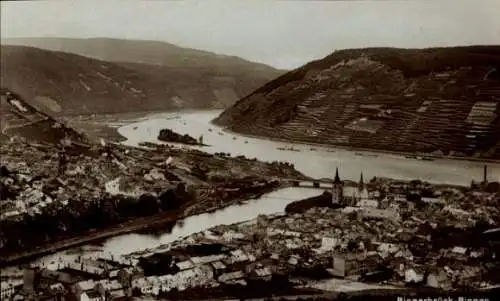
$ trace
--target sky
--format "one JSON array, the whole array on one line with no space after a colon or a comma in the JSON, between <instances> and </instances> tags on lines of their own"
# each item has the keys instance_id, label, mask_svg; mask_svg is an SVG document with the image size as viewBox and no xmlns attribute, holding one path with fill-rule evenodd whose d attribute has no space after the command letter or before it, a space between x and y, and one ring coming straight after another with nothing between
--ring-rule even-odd
<instances>
[{"instance_id":1,"label":"sky","mask_svg":"<svg viewBox=\"0 0 500 301\"><path fill-rule=\"evenodd\" d=\"M53 0L49 1L1 1L1 38L24 37L66 37L81 38L102 37L164 41L184 47L195 48L223 54L232 55L286 69L295 68L311 60L321 58L338 49L378 46L390 47L419 48L441 46L500 44L500 0L405 0L325 1L297 0L293 1L267 0L210 0L160 1L114 0L99 1L89 0Z\"/></svg>"}]
</instances>

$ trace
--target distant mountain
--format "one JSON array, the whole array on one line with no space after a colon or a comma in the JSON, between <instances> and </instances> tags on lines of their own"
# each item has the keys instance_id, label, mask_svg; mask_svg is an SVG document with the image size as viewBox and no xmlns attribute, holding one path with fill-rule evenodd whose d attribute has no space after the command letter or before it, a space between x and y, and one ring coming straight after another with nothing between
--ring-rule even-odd
<instances>
[{"instance_id":1,"label":"distant mountain","mask_svg":"<svg viewBox=\"0 0 500 301\"><path fill-rule=\"evenodd\" d=\"M50 116L39 111L30 105L18 95L7 89L0 89L0 140L4 140L15 136L24 138L30 141L42 142L52 144L58 144L65 140L70 146L70 143L76 143L82 146L88 145L91 141L85 135L76 131Z\"/></svg>"},{"instance_id":2,"label":"distant mountain","mask_svg":"<svg viewBox=\"0 0 500 301\"><path fill-rule=\"evenodd\" d=\"M131 40L104 38L74 39L70 38L15 38L13 39L3 39L2 44L29 46L54 51L68 52L92 58L113 62L135 63L162 66L172 68L180 68L209 69L215 73L229 73L235 75L251 74L257 78L264 78L269 79L269 75L274 78L284 72L263 64L251 62L235 56L222 55L195 49L179 47L175 45L164 42L143 40Z\"/></svg>"},{"instance_id":3,"label":"distant mountain","mask_svg":"<svg viewBox=\"0 0 500 301\"><path fill-rule=\"evenodd\" d=\"M77 114L121 112L135 110L157 110L177 108L225 108L270 80L280 75L281 71L265 65L249 62L239 58L219 55L202 51L182 48L162 42L117 40L107 39L33 39L2 40L2 43L21 44L45 48L45 50L23 46L3 45L1 50L2 86L10 88L29 100L42 97L49 98L59 103L60 110L52 111L56 114Z\"/></svg>"},{"instance_id":4,"label":"distant mountain","mask_svg":"<svg viewBox=\"0 0 500 301\"><path fill-rule=\"evenodd\" d=\"M284 139L292 141L314 142L358 148L364 148L403 152L418 152L450 155L500 158L500 46L463 47L420 49L371 48L336 51L323 59L311 62L272 81L242 99L221 114L214 122L237 132Z\"/></svg>"}]
</instances>

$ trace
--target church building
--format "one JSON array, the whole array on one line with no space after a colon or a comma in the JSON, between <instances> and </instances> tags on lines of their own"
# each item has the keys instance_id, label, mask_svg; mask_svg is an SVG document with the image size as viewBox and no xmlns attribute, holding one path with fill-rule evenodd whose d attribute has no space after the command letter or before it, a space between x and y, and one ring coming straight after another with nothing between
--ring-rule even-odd
<instances>
[{"instance_id":1,"label":"church building","mask_svg":"<svg viewBox=\"0 0 500 301\"><path fill-rule=\"evenodd\" d=\"M368 190L364 182L363 173L361 173L360 180L357 186L353 187L345 187L343 182L340 180L339 173L337 168L333 184L332 191L332 204L340 204L352 206L371 207L377 207L378 202L374 200L371 200Z\"/></svg>"},{"instance_id":2,"label":"church building","mask_svg":"<svg viewBox=\"0 0 500 301\"><path fill-rule=\"evenodd\" d=\"M343 203L343 190L344 188L343 183L340 179L338 171L338 167L337 167L332 189L332 204L339 204Z\"/></svg>"},{"instance_id":3,"label":"church building","mask_svg":"<svg viewBox=\"0 0 500 301\"><path fill-rule=\"evenodd\" d=\"M352 198L358 201L365 199L369 199L369 196L368 191L363 179L363 173L361 173L360 179L357 189L354 189L352 194Z\"/></svg>"}]
</instances>

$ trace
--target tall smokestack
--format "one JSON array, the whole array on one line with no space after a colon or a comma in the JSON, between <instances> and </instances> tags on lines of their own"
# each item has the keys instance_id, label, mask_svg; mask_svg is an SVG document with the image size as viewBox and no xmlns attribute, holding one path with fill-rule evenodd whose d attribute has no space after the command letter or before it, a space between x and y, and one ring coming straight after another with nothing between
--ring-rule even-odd
<instances>
[{"instance_id":1,"label":"tall smokestack","mask_svg":"<svg viewBox=\"0 0 500 301\"><path fill-rule=\"evenodd\" d=\"M487 184L487 165L484 165L484 169L483 182L485 184Z\"/></svg>"}]
</instances>

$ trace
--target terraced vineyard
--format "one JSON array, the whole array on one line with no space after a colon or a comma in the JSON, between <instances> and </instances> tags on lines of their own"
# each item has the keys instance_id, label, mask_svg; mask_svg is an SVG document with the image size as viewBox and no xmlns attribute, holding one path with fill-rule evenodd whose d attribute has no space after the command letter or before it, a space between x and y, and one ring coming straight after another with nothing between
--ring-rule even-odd
<instances>
[{"instance_id":1,"label":"terraced vineyard","mask_svg":"<svg viewBox=\"0 0 500 301\"><path fill-rule=\"evenodd\" d=\"M488 157L500 159L500 46L477 46L415 50L383 48L345 50L336 52L321 60L312 62L288 73L267 84L241 100L220 115L214 122L238 132L306 142L310 142L402 152L427 153L458 156Z\"/></svg>"}]
</instances>

